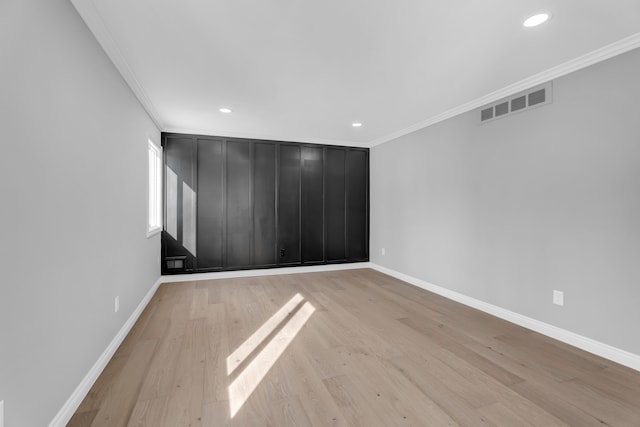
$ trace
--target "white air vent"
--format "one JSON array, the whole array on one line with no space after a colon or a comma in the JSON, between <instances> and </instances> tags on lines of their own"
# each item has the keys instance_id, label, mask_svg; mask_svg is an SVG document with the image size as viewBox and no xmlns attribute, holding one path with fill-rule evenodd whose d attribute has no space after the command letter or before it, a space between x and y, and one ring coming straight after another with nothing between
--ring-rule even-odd
<instances>
[{"instance_id":1,"label":"white air vent","mask_svg":"<svg viewBox=\"0 0 640 427\"><path fill-rule=\"evenodd\" d=\"M483 107L479 110L480 122L482 123L511 115L516 112L525 111L531 108L548 104L552 102L552 81L543 85L538 86L503 99Z\"/></svg>"}]
</instances>

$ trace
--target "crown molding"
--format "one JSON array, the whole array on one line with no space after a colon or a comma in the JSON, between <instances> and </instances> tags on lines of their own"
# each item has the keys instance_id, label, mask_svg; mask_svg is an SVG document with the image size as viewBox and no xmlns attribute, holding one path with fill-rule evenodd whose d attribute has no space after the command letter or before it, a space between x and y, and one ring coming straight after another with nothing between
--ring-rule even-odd
<instances>
[{"instance_id":1,"label":"crown molding","mask_svg":"<svg viewBox=\"0 0 640 427\"><path fill-rule=\"evenodd\" d=\"M536 74L488 94L415 124L372 141L367 145L371 148L398 138L483 106L555 79L640 47L640 32L598 49Z\"/></svg>"},{"instance_id":2,"label":"crown molding","mask_svg":"<svg viewBox=\"0 0 640 427\"><path fill-rule=\"evenodd\" d=\"M282 141L292 141L328 145L351 146L370 148L390 141L499 100L595 64L640 47L640 32L632 35L578 57L478 98L453 108L407 127L368 142L361 142L330 140L316 138L294 137L280 137L276 135L261 135L238 132L215 132L217 136L259 139L268 139ZM92 0L70 0L91 31L158 128L164 132L195 134L210 134L210 131L200 131L189 129L166 127L152 102L147 95L104 22L102 17Z\"/></svg>"},{"instance_id":3,"label":"crown molding","mask_svg":"<svg viewBox=\"0 0 640 427\"><path fill-rule=\"evenodd\" d=\"M164 128L164 124L155 108L121 51L92 0L70 0L73 5L87 26L126 82L145 110L157 127L162 130Z\"/></svg>"}]
</instances>

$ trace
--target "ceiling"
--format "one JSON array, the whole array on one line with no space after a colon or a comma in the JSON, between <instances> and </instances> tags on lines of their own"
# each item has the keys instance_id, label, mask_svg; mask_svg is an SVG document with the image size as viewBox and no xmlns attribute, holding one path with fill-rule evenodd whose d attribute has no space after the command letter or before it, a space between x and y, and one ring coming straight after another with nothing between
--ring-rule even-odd
<instances>
[{"instance_id":1,"label":"ceiling","mask_svg":"<svg viewBox=\"0 0 640 427\"><path fill-rule=\"evenodd\" d=\"M365 146L372 146L615 55L640 46L640 0L552 0L542 1L484 0L413 0L393 1L371 0L70 0L162 131ZM549 11L553 18L537 28L524 28L522 23L526 17L541 11ZM221 106L233 109L230 115L219 112ZM352 122L363 122L363 127L353 128Z\"/></svg>"}]
</instances>

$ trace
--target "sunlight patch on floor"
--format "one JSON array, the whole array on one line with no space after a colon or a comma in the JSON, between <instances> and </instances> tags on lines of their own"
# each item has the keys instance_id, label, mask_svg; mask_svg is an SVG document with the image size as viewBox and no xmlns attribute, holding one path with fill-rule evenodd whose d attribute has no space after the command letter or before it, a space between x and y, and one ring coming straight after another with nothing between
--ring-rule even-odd
<instances>
[{"instance_id":1,"label":"sunlight patch on floor","mask_svg":"<svg viewBox=\"0 0 640 427\"><path fill-rule=\"evenodd\" d=\"M299 309L283 327L237 377L228 388L230 412L230 417L233 418L241 408L266 375L271 368L296 336L314 312L316 307L306 301L303 306ZM285 316L289 313L289 310L284 310ZM282 308L276 315L283 311ZM277 326L276 323L271 330ZM298 293L294 298L299 297ZM294 307L299 303L299 299ZM285 307L289 306L288 302ZM274 315L270 320L276 316Z\"/></svg>"},{"instance_id":2,"label":"sunlight patch on floor","mask_svg":"<svg viewBox=\"0 0 640 427\"><path fill-rule=\"evenodd\" d=\"M226 359L227 369L227 374L231 375L238 366L243 363L247 356L251 354L276 328L298 305L304 299L299 293L294 296L279 310L257 330Z\"/></svg>"}]
</instances>

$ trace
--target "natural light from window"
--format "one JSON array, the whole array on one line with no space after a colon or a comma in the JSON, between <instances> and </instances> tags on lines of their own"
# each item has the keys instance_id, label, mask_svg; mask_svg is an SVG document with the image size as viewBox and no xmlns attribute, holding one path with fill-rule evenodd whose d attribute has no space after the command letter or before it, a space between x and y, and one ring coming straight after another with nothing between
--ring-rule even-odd
<instances>
[{"instance_id":1,"label":"natural light from window","mask_svg":"<svg viewBox=\"0 0 640 427\"><path fill-rule=\"evenodd\" d=\"M305 302L244 369L228 387L230 417L233 419L273 366L315 311L315 307L310 302ZM227 367L229 375L239 365L275 330L277 326L299 306L304 299L300 294L297 294L287 303L235 351L227 359Z\"/></svg>"},{"instance_id":2,"label":"natural light from window","mask_svg":"<svg viewBox=\"0 0 640 427\"><path fill-rule=\"evenodd\" d=\"M252 335L227 358L227 374L231 375L238 366L273 332L276 328L299 304L304 298L298 293L293 297Z\"/></svg>"},{"instance_id":3,"label":"natural light from window","mask_svg":"<svg viewBox=\"0 0 640 427\"><path fill-rule=\"evenodd\" d=\"M150 140L148 142L148 221L147 236L155 234L161 230L162 226L162 208L161 204L162 198L162 149Z\"/></svg>"}]
</instances>

